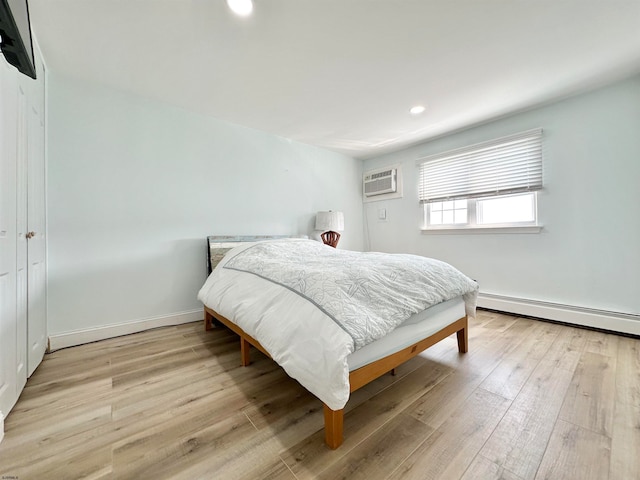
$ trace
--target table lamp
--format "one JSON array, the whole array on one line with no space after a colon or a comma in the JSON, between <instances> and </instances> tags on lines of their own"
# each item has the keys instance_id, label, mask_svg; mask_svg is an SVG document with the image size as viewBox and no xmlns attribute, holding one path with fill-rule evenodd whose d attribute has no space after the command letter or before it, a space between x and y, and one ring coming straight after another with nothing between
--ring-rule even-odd
<instances>
[{"instance_id":1,"label":"table lamp","mask_svg":"<svg viewBox=\"0 0 640 480\"><path fill-rule=\"evenodd\" d=\"M318 211L316 217L315 229L322 231L321 237L324 243L335 248L337 245L341 235L336 231L344 231L344 217L343 212L325 211Z\"/></svg>"}]
</instances>

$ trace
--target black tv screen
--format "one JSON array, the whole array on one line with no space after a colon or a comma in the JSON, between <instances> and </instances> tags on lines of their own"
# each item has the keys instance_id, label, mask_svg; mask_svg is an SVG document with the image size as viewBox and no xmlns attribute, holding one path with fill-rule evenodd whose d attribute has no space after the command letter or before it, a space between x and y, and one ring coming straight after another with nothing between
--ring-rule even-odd
<instances>
[{"instance_id":1,"label":"black tv screen","mask_svg":"<svg viewBox=\"0 0 640 480\"><path fill-rule=\"evenodd\" d=\"M28 76L35 79L36 74L32 40L27 0L0 0L0 48L8 63L16 67L19 71Z\"/></svg>"}]
</instances>

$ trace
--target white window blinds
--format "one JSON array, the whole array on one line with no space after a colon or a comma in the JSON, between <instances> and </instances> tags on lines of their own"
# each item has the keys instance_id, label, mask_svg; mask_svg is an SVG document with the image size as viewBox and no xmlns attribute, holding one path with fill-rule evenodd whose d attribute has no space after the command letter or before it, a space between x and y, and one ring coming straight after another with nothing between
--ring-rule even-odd
<instances>
[{"instance_id":1,"label":"white window blinds","mask_svg":"<svg viewBox=\"0 0 640 480\"><path fill-rule=\"evenodd\" d=\"M535 129L506 137L450 151L420 159L419 188L419 199L423 203L461 198L472 198L538 190L542 188L542 129Z\"/></svg>"}]
</instances>

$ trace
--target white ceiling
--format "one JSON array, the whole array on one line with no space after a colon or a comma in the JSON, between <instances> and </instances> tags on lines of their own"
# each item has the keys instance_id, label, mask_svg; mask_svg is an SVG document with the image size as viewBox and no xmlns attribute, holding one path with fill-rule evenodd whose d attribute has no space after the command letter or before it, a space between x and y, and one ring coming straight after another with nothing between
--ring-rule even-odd
<instances>
[{"instance_id":1,"label":"white ceiling","mask_svg":"<svg viewBox=\"0 0 640 480\"><path fill-rule=\"evenodd\" d=\"M640 0L257 0L251 18L239 18L229 11L224 0L29 0L33 27L50 72L88 80L291 139L365 159L509 113L531 107L640 72ZM409 107L424 103L428 110L417 118L408 114Z\"/></svg>"}]
</instances>

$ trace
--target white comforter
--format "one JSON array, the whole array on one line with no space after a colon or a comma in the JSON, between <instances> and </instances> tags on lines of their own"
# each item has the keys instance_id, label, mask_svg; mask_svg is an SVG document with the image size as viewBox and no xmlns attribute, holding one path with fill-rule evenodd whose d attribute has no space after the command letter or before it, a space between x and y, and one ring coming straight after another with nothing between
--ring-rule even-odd
<instances>
[{"instance_id":1,"label":"white comforter","mask_svg":"<svg viewBox=\"0 0 640 480\"><path fill-rule=\"evenodd\" d=\"M435 260L409 255L365 254L334 249L310 240L290 239L244 245L231 250L214 270L199 293L198 298L206 305L235 323L257 340L286 371L333 410L344 408L349 396L347 356L355 350L385 335L413 314L454 297L464 295L469 315L475 311L477 284L449 265Z\"/></svg>"}]
</instances>

